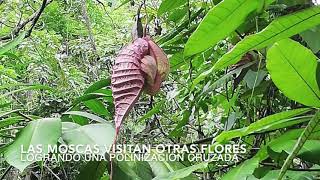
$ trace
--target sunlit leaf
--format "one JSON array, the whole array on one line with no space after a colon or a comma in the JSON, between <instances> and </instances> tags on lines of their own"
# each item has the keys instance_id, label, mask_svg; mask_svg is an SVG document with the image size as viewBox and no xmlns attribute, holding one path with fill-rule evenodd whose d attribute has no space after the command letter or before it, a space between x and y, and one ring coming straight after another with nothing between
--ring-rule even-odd
<instances>
[{"instance_id":1,"label":"sunlit leaf","mask_svg":"<svg viewBox=\"0 0 320 180\"><path fill-rule=\"evenodd\" d=\"M271 47L267 53L267 68L275 85L289 98L308 106L320 107L320 90L318 87L316 76L317 72L317 64L318 66L317 58L310 50L304 47L297 42L288 39L284 39L276 43Z\"/></svg>"},{"instance_id":2,"label":"sunlit leaf","mask_svg":"<svg viewBox=\"0 0 320 180\"><path fill-rule=\"evenodd\" d=\"M189 56L201 52L209 48L214 46L221 40L225 38L234 31L245 21L247 16L252 12L256 11L261 7L264 2L260 0L224 0L210 10L204 18L198 27L191 36L185 46L184 55Z\"/></svg>"},{"instance_id":3,"label":"sunlit leaf","mask_svg":"<svg viewBox=\"0 0 320 180\"><path fill-rule=\"evenodd\" d=\"M23 147L23 150L26 151L32 146L34 148L40 144L41 146L41 154L48 154L48 145L56 145L58 139L61 135L61 123L60 119L54 118L41 119L30 122L20 133L13 143L5 150L4 155L5 158L8 163L22 171L30 164L35 161L27 161L27 156L29 153L22 153L21 147ZM35 153L31 152L30 153L31 154L35 155Z\"/></svg>"},{"instance_id":4,"label":"sunlit leaf","mask_svg":"<svg viewBox=\"0 0 320 180\"><path fill-rule=\"evenodd\" d=\"M290 37L294 35L317 25L320 24L320 6L316 6L299 12L280 17L272 22L264 29L259 33L248 36L241 41L235 45L233 49L221 57L218 61L214 66L214 69L221 69L238 62L244 54L251 50L256 49L260 49L265 47L275 42L285 38Z\"/></svg>"},{"instance_id":5,"label":"sunlit leaf","mask_svg":"<svg viewBox=\"0 0 320 180\"><path fill-rule=\"evenodd\" d=\"M158 16L160 16L166 12L170 11L183 5L187 3L187 0L163 0L158 10Z\"/></svg>"}]
</instances>

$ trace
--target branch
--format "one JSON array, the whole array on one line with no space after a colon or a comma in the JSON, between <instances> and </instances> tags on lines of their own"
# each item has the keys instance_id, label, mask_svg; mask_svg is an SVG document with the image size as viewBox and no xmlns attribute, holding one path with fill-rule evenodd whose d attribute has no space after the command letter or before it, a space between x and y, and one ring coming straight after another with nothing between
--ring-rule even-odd
<instances>
[{"instance_id":1,"label":"branch","mask_svg":"<svg viewBox=\"0 0 320 180\"><path fill-rule=\"evenodd\" d=\"M22 23L18 23L18 25L12 30L11 34L1 37L0 36L0 40L6 40L14 38L17 36L18 36L19 32L29 23L31 22L31 26L29 30L27 32L25 38L29 37L40 16L44 10L46 6L52 2L54 0L43 0L42 4L40 8L37 12L34 13L24 21Z\"/></svg>"},{"instance_id":2,"label":"branch","mask_svg":"<svg viewBox=\"0 0 320 180\"><path fill-rule=\"evenodd\" d=\"M82 0L81 5L82 3L82 14L85 21L85 23L88 33L90 42L93 50L96 55L97 55L97 50L91 27L91 23L89 18L86 5L86 1L84 0Z\"/></svg>"}]
</instances>

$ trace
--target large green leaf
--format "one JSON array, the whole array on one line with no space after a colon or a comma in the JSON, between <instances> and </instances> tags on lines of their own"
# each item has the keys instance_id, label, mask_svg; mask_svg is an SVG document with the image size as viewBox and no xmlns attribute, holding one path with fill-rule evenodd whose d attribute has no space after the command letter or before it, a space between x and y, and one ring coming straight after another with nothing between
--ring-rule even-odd
<instances>
[{"instance_id":1,"label":"large green leaf","mask_svg":"<svg viewBox=\"0 0 320 180\"><path fill-rule=\"evenodd\" d=\"M114 170L113 168L114 173L112 179L127 180L151 180L153 176L153 174L151 168L148 163L149 162L143 161L130 161L126 160L128 161L115 161L114 164ZM128 156L128 160L130 157L131 156Z\"/></svg>"},{"instance_id":2,"label":"large green leaf","mask_svg":"<svg viewBox=\"0 0 320 180\"><path fill-rule=\"evenodd\" d=\"M235 45L233 49L221 57L215 65L214 64L214 69L221 69L233 64L237 63L245 53L251 50L256 49L260 49L265 47L275 42L285 38L290 37L294 35L317 25L320 24L320 6L316 6L302 11L281 17L275 20L268 25L265 29L258 33L253 35L248 36L241 41Z\"/></svg>"},{"instance_id":3,"label":"large green leaf","mask_svg":"<svg viewBox=\"0 0 320 180\"><path fill-rule=\"evenodd\" d=\"M105 79L103 79L96 82L89 87L88 88L85 92L85 94L91 93L102 88L109 86L111 83L111 79L109 78Z\"/></svg>"},{"instance_id":4,"label":"large green leaf","mask_svg":"<svg viewBox=\"0 0 320 180\"><path fill-rule=\"evenodd\" d=\"M5 158L8 163L22 171L30 164L35 161L27 161L27 155L30 154L37 155L33 152L27 153L22 153L22 145L25 152L31 147L35 148L40 145L41 150L41 154L48 154L48 145L56 145L58 139L61 135L61 120L57 118L44 118L46 119L41 119L30 122L20 133L14 142L5 150L4 155Z\"/></svg>"},{"instance_id":5,"label":"large green leaf","mask_svg":"<svg viewBox=\"0 0 320 180\"><path fill-rule=\"evenodd\" d=\"M107 168L108 162L104 161L89 161L80 169L80 173L77 175L76 180L89 180L87 179L94 180L100 180L101 176L103 175Z\"/></svg>"},{"instance_id":6,"label":"large green leaf","mask_svg":"<svg viewBox=\"0 0 320 180\"><path fill-rule=\"evenodd\" d=\"M187 3L187 0L163 0L158 10L158 16L160 16L166 12L168 12L183 5Z\"/></svg>"},{"instance_id":7,"label":"large green leaf","mask_svg":"<svg viewBox=\"0 0 320 180\"><path fill-rule=\"evenodd\" d=\"M246 179L253 173L255 169L258 165L259 163L259 159L257 158L252 158L248 160L247 160L236 167L232 169L226 174L222 177L222 180L226 180L237 179L242 180Z\"/></svg>"},{"instance_id":8,"label":"large green leaf","mask_svg":"<svg viewBox=\"0 0 320 180\"><path fill-rule=\"evenodd\" d=\"M316 76L317 74L317 57L308 49L299 44L299 43L289 39L284 39L274 44L269 50L267 54L267 68L270 73L272 79L276 86L289 98L305 105L310 106L316 107L320 107L320 90L318 87Z\"/></svg>"},{"instance_id":9,"label":"large green leaf","mask_svg":"<svg viewBox=\"0 0 320 180\"><path fill-rule=\"evenodd\" d=\"M301 33L300 34L302 38L306 41L311 50L315 53L318 53L316 52L320 51L320 40L319 42L320 36L320 26L319 26L312 28L305 31Z\"/></svg>"},{"instance_id":10,"label":"large green leaf","mask_svg":"<svg viewBox=\"0 0 320 180\"><path fill-rule=\"evenodd\" d=\"M315 163L320 163L320 148L318 144L320 143L320 141L318 140L307 140L301 149L300 149L298 157L299 157L304 160ZM290 140L287 140L282 142L281 146L274 146L273 145L272 150L280 153L283 151L287 152L288 154L292 153L294 147L297 141L294 139Z\"/></svg>"},{"instance_id":11,"label":"large green leaf","mask_svg":"<svg viewBox=\"0 0 320 180\"><path fill-rule=\"evenodd\" d=\"M16 46L21 43L24 38L26 34L26 32L21 33L18 37L17 37L13 40L6 44L0 47L0 56L7 52L8 51Z\"/></svg>"},{"instance_id":12,"label":"large green leaf","mask_svg":"<svg viewBox=\"0 0 320 180\"><path fill-rule=\"evenodd\" d=\"M115 137L115 130L112 124L108 123L100 123L98 124L91 124L72 129L68 131L63 132L62 136L63 140L67 142L67 144L80 145L84 145L83 148L79 148L81 152L82 150L83 152L86 147L87 146L91 146L89 147L94 148L94 146L98 146L100 155L104 155L113 142Z\"/></svg>"},{"instance_id":13,"label":"large green leaf","mask_svg":"<svg viewBox=\"0 0 320 180\"><path fill-rule=\"evenodd\" d=\"M249 176L253 173L254 169L258 167L259 166L259 162L267 158L268 156L268 152L267 150L269 146L273 149L286 149L292 147L290 143L287 143L288 141L297 140L302 132L303 132L303 129L295 129L285 133L280 136L275 138L266 144L265 146L261 147L257 154L252 158L239 165L233 169L228 172L228 173L222 178L227 180L230 179L245 179L252 176ZM311 139L319 139L320 132L318 127L318 129L313 132L310 138ZM288 145L290 147L284 147L284 145Z\"/></svg>"},{"instance_id":14,"label":"large green leaf","mask_svg":"<svg viewBox=\"0 0 320 180\"><path fill-rule=\"evenodd\" d=\"M112 91L109 89L99 89L101 90L97 90L91 93L88 93L83 95L76 99L73 103L74 106L82 102L98 98L112 98Z\"/></svg>"},{"instance_id":15,"label":"large green leaf","mask_svg":"<svg viewBox=\"0 0 320 180\"><path fill-rule=\"evenodd\" d=\"M290 166L293 160L305 146L304 146L307 140L312 136L312 132L317 128L320 121L320 110L318 110L316 114L314 116L309 122L307 126L306 126L304 130L301 134L294 147L293 148L292 152L289 155L282 166L278 179L279 180L281 180L284 176L286 172Z\"/></svg>"},{"instance_id":16,"label":"large green leaf","mask_svg":"<svg viewBox=\"0 0 320 180\"><path fill-rule=\"evenodd\" d=\"M264 1L258 0L224 0L216 6L211 9L204 18L198 27L195 31L191 36L186 44L184 54L188 56L201 52L213 46L221 40L225 38L246 20L246 17L252 12L258 9Z\"/></svg>"},{"instance_id":17,"label":"large green leaf","mask_svg":"<svg viewBox=\"0 0 320 180\"><path fill-rule=\"evenodd\" d=\"M110 114L103 103L100 100L96 99L90 99L92 100L85 101L84 104L93 112L100 115L106 115Z\"/></svg>"},{"instance_id":18,"label":"large green leaf","mask_svg":"<svg viewBox=\"0 0 320 180\"><path fill-rule=\"evenodd\" d=\"M206 168L208 164L208 162L204 162L202 163L201 163L187 167L171 172L170 172L165 175L161 175L157 176L152 180L170 180L181 179L187 177L192 173L197 170Z\"/></svg>"},{"instance_id":19,"label":"large green leaf","mask_svg":"<svg viewBox=\"0 0 320 180\"><path fill-rule=\"evenodd\" d=\"M253 123L252 123L247 127L242 128L229 131L225 131L215 138L215 141L219 142L223 142L234 138L239 137L245 136L256 132L262 132L275 129L275 127L278 128L282 128L284 123L285 125L289 122L297 119L291 118L302 114L303 114L311 110L307 108L302 108L300 109L291 110L271 115L261 119ZM304 122L302 119L300 122ZM290 122L289 125L291 125Z\"/></svg>"}]
</instances>

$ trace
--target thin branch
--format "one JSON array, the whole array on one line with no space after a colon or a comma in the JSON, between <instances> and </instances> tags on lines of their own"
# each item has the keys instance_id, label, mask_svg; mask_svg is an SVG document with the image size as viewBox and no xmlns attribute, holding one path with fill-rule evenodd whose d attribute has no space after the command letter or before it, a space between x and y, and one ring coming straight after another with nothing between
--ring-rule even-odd
<instances>
[{"instance_id":1,"label":"thin branch","mask_svg":"<svg viewBox=\"0 0 320 180\"><path fill-rule=\"evenodd\" d=\"M97 50L95 42L92 31L90 19L88 15L88 13L86 5L86 1L84 0L82 0L82 15L85 21L85 24L88 32L90 43L91 41L91 46L95 54L97 55Z\"/></svg>"},{"instance_id":2,"label":"thin branch","mask_svg":"<svg viewBox=\"0 0 320 180\"><path fill-rule=\"evenodd\" d=\"M47 5L51 3L54 0L43 0L42 4L40 8L37 12L34 13L24 21L22 23L18 23L18 25L13 29L11 33L5 36L1 37L0 36L0 40L7 40L17 37L19 33L27 24L31 22L31 26L27 33L25 37L26 38L30 36L33 29L41 15Z\"/></svg>"},{"instance_id":3,"label":"thin branch","mask_svg":"<svg viewBox=\"0 0 320 180\"><path fill-rule=\"evenodd\" d=\"M9 165L11 166L8 166L3 174L0 179L1 180L3 180L5 177L10 171L13 167L14 166Z\"/></svg>"},{"instance_id":4,"label":"thin branch","mask_svg":"<svg viewBox=\"0 0 320 180\"><path fill-rule=\"evenodd\" d=\"M59 176L54 173L48 166L44 165L53 176L55 176L56 179L61 180Z\"/></svg>"}]
</instances>

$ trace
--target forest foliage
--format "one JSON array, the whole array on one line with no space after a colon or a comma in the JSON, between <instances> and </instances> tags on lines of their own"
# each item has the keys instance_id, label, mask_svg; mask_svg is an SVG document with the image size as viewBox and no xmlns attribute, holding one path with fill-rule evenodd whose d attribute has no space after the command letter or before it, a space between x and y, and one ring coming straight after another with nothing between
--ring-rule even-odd
<instances>
[{"instance_id":1,"label":"forest foliage","mask_svg":"<svg viewBox=\"0 0 320 180\"><path fill-rule=\"evenodd\" d=\"M214 161L210 162L124 161L113 162L113 180L134 179L148 180L199 179L294 179L315 179L320 176L320 137L320 8L315 1L307 0L164 0L160 1L118 0L45 0L41 1L19 0L0 0L0 148L1 158L0 165L1 179L51 179L108 180L111 169L109 161L52 162L40 161L35 162L21 161L20 147L42 144L45 153L48 145L85 144L111 145L115 139L114 108L110 79L115 58L120 50L132 41L131 31L139 15L148 33L169 57L170 72L159 93L154 96L142 94L123 124L118 142L134 144L209 144L213 146L224 144L245 144L247 153L243 154L238 162ZM107 153L101 149L102 154Z\"/></svg>"}]
</instances>

